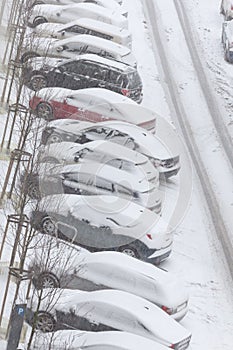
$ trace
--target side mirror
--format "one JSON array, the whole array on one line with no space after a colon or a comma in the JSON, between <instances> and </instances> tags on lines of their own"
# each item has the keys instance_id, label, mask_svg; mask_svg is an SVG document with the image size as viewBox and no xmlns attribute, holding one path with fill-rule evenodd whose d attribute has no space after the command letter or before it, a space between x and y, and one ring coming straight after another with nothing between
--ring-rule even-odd
<instances>
[{"instance_id":1,"label":"side mirror","mask_svg":"<svg viewBox=\"0 0 233 350\"><path fill-rule=\"evenodd\" d=\"M65 36L65 31L62 31L61 34L61 36Z\"/></svg>"}]
</instances>

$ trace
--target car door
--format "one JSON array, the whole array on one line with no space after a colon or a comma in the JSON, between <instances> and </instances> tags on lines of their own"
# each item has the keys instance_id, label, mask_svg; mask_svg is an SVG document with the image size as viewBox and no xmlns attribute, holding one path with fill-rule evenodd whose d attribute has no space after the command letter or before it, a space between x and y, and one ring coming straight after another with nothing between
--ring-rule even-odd
<instances>
[{"instance_id":1,"label":"car door","mask_svg":"<svg viewBox=\"0 0 233 350\"><path fill-rule=\"evenodd\" d=\"M71 61L63 64L58 67L63 70L63 80L59 86L76 90L81 88L85 85L83 79L82 68L83 68L82 64L83 63L78 60L76 61Z\"/></svg>"}]
</instances>

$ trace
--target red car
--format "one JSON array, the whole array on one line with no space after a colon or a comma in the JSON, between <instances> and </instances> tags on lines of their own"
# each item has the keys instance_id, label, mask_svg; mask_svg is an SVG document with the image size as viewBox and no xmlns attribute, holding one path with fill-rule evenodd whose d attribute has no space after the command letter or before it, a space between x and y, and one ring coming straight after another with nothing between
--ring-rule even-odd
<instances>
[{"instance_id":1,"label":"red car","mask_svg":"<svg viewBox=\"0 0 233 350\"><path fill-rule=\"evenodd\" d=\"M38 117L43 118L48 121L55 119L76 119L95 123L110 120L122 120L142 127L154 133L155 131L156 113L146 108L139 105L130 99L122 95L106 89L100 88L92 88L77 90L71 90L57 87L55 88L46 88L42 89L31 99L29 104L31 109Z\"/></svg>"}]
</instances>

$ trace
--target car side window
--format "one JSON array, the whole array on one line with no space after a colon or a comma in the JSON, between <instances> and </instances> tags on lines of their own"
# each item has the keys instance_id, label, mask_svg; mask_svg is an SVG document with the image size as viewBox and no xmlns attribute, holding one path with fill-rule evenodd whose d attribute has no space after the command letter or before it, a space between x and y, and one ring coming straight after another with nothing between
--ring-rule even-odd
<instances>
[{"instance_id":1,"label":"car side window","mask_svg":"<svg viewBox=\"0 0 233 350\"><path fill-rule=\"evenodd\" d=\"M73 73L80 74L82 72L82 68L81 63L77 61L78 62L70 62L66 63L63 65L62 66L65 70L65 71L69 73Z\"/></svg>"},{"instance_id":2,"label":"car side window","mask_svg":"<svg viewBox=\"0 0 233 350\"><path fill-rule=\"evenodd\" d=\"M80 26L77 25L73 25L75 26L72 26L66 29L67 32L72 32L80 34L86 34L86 29Z\"/></svg>"},{"instance_id":3,"label":"car side window","mask_svg":"<svg viewBox=\"0 0 233 350\"><path fill-rule=\"evenodd\" d=\"M95 180L95 186L98 188L110 191L111 193L112 191L112 183L102 178L98 177L96 177Z\"/></svg>"},{"instance_id":4,"label":"car side window","mask_svg":"<svg viewBox=\"0 0 233 350\"><path fill-rule=\"evenodd\" d=\"M111 83L116 85L120 85L120 87L123 83L123 78L121 72L116 71L112 70L110 72L110 76L109 78Z\"/></svg>"}]
</instances>

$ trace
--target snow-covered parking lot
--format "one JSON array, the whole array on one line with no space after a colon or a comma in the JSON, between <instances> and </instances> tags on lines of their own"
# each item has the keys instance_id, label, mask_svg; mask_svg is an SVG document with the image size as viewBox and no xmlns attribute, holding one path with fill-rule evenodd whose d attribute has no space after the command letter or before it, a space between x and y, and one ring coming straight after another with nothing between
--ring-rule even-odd
<instances>
[{"instance_id":1,"label":"snow-covered parking lot","mask_svg":"<svg viewBox=\"0 0 233 350\"><path fill-rule=\"evenodd\" d=\"M233 290L232 285L233 269L232 265L233 241L232 229L233 225L232 208L233 204L232 151L233 120L232 103L233 66L225 61L221 41L222 17L219 12L220 4L219 0L177 0L123 0L123 4L128 13L129 30L132 34L132 51L137 61L137 68L143 82L143 97L142 106L150 109L161 117L157 119L156 132L158 138L164 138L164 128L169 125L175 126L179 137L179 150L181 157L181 172L160 185L165 197L162 215L174 228L174 241L171 256L160 265L167 270L179 279L183 280L189 294L189 312L179 323L193 334L189 349L196 350L231 350L233 340ZM1 289L0 294L0 308L7 276L0 276ZM6 161L1 159L2 185L6 169ZM10 296L4 313L9 316L12 298ZM5 207L1 214L3 233L5 222L5 215L8 211ZM7 260L8 250L11 245L6 245L2 261ZM1 124L4 128L6 114L2 108ZM177 143L167 140L170 147L177 147ZM0 341L0 348L5 349L6 344L5 340ZM9 3L5 10L5 20L10 10ZM15 284L11 283L10 294L13 294ZM2 66L1 77L6 73ZM0 42L5 45L3 35Z\"/></svg>"}]
</instances>

